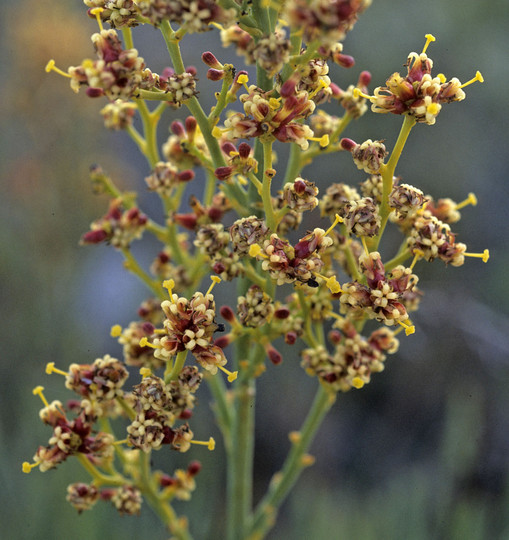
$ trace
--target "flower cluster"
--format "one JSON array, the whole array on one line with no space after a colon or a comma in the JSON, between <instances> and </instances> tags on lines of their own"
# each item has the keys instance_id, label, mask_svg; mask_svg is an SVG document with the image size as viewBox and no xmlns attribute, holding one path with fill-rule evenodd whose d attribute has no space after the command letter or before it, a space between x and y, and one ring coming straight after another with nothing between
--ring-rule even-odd
<instances>
[{"instance_id":1,"label":"flower cluster","mask_svg":"<svg viewBox=\"0 0 509 540\"><path fill-rule=\"evenodd\" d=\"M210 385L216 419L229 455L228 482L232 521L231 537L264 538L277 510L273 497L263 498L256 516L250 512L247 488L257 379L272 369L299 369L295 362L284 361L287 345L308 375L318 378L319 388L311 418L322 418L339 392L363 388L385 365L387 355L397 352L399 332L409 337L416 329L409 315L418 309L422 295L416 265L437 259L457 267L468 255L488 260L489 252L469 253L451 230L464 206L477 203L473 194L460 204L446 198L436 199L395 174L399 159L411 130L418 123L434 124L443 104L465 99L464 87L482 75L465 84L431 73L433 63L425 53L434 36L428 35L423 52L409 54L405 77L396 72L368 96L371 75L365 69L339 87L330 64L352 69L355 59L344 53L342 41L371 1L357 0L216 1L212 0L84 0L90 17L96 17L100 30L91 37L98 57L63 72L51 60L46 68L69 78L73 91L85 87L89 97L104 96L109 102L101 110L106 128L125 131L147 160L143 186L149 198L159 198L162 208L159 219L149 219L137 204L137 195L121 188L96 165L91 172L93 191L110 198L109 209L81 238L83 244L108 243L119 251L126 269L140 278L152 294L140 306L137 320L110 329L122 350L122 361L107 355L89 364L72 363L66 372L49 363L47 372L65 375L65 386L79 396L65 407L59 402L47 403L40 387L35 390L44 403L40 419L53 429L48 444L37 449L33 464L23 463L25 473L38 466L44 472L75 456L92 477L91 483L71 483L66 498L79 512L90 509L100 500L110 501L121 514L138 514L144 499L164 521L174 538L190 538L185 518L177 518L172 499L189 500L201 465L195 461L171 474L151 469L151 451L165 449L186 453L194 443L214 450L215 440L196 441L191 427L201 381ZM219 29L223 45L257 68L255 85L239 62L223 63L208 49L201 54L207 81L217 88L206 112L200 102L198 69L184 65L180 45L187 34ZM373 111L403 115L403 125L395 143L371 139L358 143L343 135L350 123L364 116L369 101ZM173 65L158 74L149 69L134 47L132 28L149 23L162 33ZM293 452L276 478L280 500L303 466L313 461L305 452L316 426L314 420L290 436ZM304 169L325 154L336 154L339 170L322 186L314 168ZM234 281L237 293L217 309L213 289L221 281ZM145 233L152 264L139 261L129 247ZM341 169L340 160L349 158L363 174L358 183ZM391 226L400 237L399 247L391 247L383 233ZM129 367L139 369L139 378L125 390ZM157 140L163 115L170 131L164 142ZM117 441L112 425L123 421L123 438ZM322 110L325 103L342 112L340 117ZM200 289L207 276L214 282L204 294ZM232 354L232 372L225 368L232 344ZM227 374L228 391L219 371ZM288 144L276 157L279 143ZM190 112L179 120L183 107Z\"/></svg>"},{"instance_id":2,"label":"flower cluster","mask_svg":"<svg viewBox=\"0 0 509 540\"><path fill-rule=\"evenodd\" d=\"M407 64L407 75L403 78L399 73L395 73L388 78L385 85L375 89L374 96L370 98L373 112L383 113L406 114L413 118L418 122L433 125L444 103L448 103L465 99L465 94L462 88L477 80L483 82L483 76L477 71L475 78L463 85L455 76L448 81L442 73L432 78L431 71L434 63L425 53L429 43L435 40L434 36L427 34L426 45L420 54L413 52L408 56Z\"/></svg>"}]
</instances>

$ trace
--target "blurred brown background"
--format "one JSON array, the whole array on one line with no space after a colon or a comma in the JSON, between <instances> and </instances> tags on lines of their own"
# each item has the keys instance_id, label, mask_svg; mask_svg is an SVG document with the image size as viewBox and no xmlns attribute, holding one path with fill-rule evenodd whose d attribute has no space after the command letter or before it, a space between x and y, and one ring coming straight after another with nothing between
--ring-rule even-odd
<instances>
[{"instance_id":1,"label":"blurred brown background","mask_svg":"<svg viewBox=\"0 0 509 540\"><path fill-rule=\"evenodd\" d=\"M460 268L421 264L417 267L425 297L415 318L416 334L403 340L399 354L388 359L386 370L361 391L340 396L311 450L318 462L303 475L291 499L286 503L270 539L413 539L509 539L509 406L508 228L506 203L509 199L506 158L508 15L506 2L376 0L345 41L345 52L357 58L354 69L334 71L333 80L345 87L365 68L373 72L373 88L403 66L409 51L420 51L427 31L438 37L428 50L437 71L467 81L479 68L487 82L468 87L466 101L444 107L435 126L416 126L397 169L406 181L439 198L448 196L458 201L475 191L480 205L466 208L454 229L472 252L490 248L491 258L487 265L473 258ZM72 93L65 79L43 72L49 57L64 69L93 54L89 37L97 26L86 18L82 1L4 0L1 5L1 90L0 199L1 341L0 520L3 539L167 538L147 507L139 518L121 518L106 504L80 516L65 501L66 484L88 478L72 459L56 471L23 475L20 467L50 435L38 420L39 400L30 393L34 386L44 384L49 399L69 399L58 377L43 374L48 360L63 368L70 362L89 362L106 353L120 354L109 334L110 325L129 323L146 291L121 269L121 257L108 247L79 248L79 237L106 208L106 200L91 195L87 168L98 162L124 187L140 189L143 208L156 217L160 211L155 196L145 193L143 179L148 169L125 134L104 131L99 111L105 103ZM287 433L299 426L317 384L300 370L297 349L288 350L282 367L270 367L260 381L256 456L258 497L288 449ZM158 465L170 471L196 457L204 464L193 503L179 503L178 511L189 515L196 539L223 537L223 477L221 444L216 452L179 456L164 450L155 455ZM332 181L358 182L365 178L344 156L319 159L305 175L323 189ZM384 139L391 149L399 130L400 118L367 114L346 133L354 139ZM135 29L135 44L154 72L167 66L164 41L152 27ZM184 61L199 68L201 97L211 105L200 52L217 42L217 32L184 41ZM212 433L207 390L202 388L196 432ZM162 141L171 120L185 117L185 110L169 114L159 132ZM148 262L158 249L149 242L140 256Z\"/></svg>"}]
</instances>

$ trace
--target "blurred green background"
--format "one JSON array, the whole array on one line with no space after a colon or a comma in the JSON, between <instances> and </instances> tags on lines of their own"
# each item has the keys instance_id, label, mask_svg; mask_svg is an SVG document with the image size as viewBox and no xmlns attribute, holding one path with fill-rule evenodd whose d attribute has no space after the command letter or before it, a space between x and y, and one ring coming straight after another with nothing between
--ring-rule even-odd
<instances>
[{"instance_id":1,"label":"blurred green background","mask_svg":"<svg viewBox=\"0 0 509 540\"><path fill-rule=\"evenodd\" d=\"M345 52L357 58L355 68L333 71L333 81L346 88L364 68L373 72L373 88L402 67L409 52L421 50L426 32L438 37L428 50L437 71L467 81L479 68L487 82L468 87L466 101L444 107L434 127L419 125L413 131L397 171L408 182L435 196L462 200L473 190L480 204L466 209L454 229L472 252L490 248L491 258L487 265L473 258L460 268L420 264L417 269L425 296L415 319L417 332L402 342L399 353L387 360L387 369L362 390L340 396L312 448L317 464L305 471L269 538L306 540L509 539L509 337L508 223L505 204L509 199L507 168L508 9L506 0L488 2L376 0L345 41ZM121 256L108 247L79 248L79 237L106 208L106 200L91 195L87 168L98 162L125 188L140 189L143 208L156 217L160 211L155 196L145 193L146 166L125 134L105 132L99 112L104 103L71 93L66 80L43 72L49 57L64 69L93 54L89 37L96 29L81 1L2 0L1 63L0 226L1 335L0 536L7 539L73 539L168 538L147 507L139 518L119 517L109 505L99 504L94 511L80 515L64 501L67 483L88 479L72 459L56 471L23 475L20 467L50 435L38 419L39 401L30 391L42 383L49 399L69 399L59 377L44 375L45 362L55 361L57 366L91 361L106 353L121 354L108 332L112 323L128 324L146 293L140 284L121 269ZM270 366L259 382L256 460L256 497L260 496L288 450L287 432L298 428L317 384L300 369L296 348L288 350L282 367ZM164 450L156 454L157 465L169 471L196 458L204 465L192 503L180 503L177 511L188 514L196 539L219 539L224 526L222 445L213 454L197 449L183 456ZM324 190L330 181L360 182L365 178L345 155L320 159L304 175ZM390 149L399 131L400 118L368 113L346 133L354 139L385 139ZM165 45L157 31L144 27L135 31L135 44L154 72L166 67ZM201 98L210 105L205 70L198 57L205 48L218 52L216 32L184 42L184 61L199 68ZM211 425L208 391L203 387L193 431L221 438ZM163 141L169 121L186 116L184 110L169 114L160 132ZM158 250L149 242L140 258L148 262Z\"/></svg>"}]
</instances>

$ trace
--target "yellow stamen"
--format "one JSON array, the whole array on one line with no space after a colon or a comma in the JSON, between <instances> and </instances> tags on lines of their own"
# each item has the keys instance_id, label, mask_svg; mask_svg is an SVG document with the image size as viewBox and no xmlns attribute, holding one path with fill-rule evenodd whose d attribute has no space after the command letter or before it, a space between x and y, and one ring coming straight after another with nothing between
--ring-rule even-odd
<instances>
[{"instance_id":1,"label":"yellow stamen","mask_svg":"<svg viewBox=\"0 0 509 540\"><path fill-rule=\"evenodd\" d=\"M90 13L93 15L95 15L97 22L101 31L103 31L104 27L103 29L102 21L100 15L104 10L104 9L100 7L97 7L92 9L91 8Z\"/></svg>"},{"instance_id":2,"label":"yellow stamen","mask_svg":"<svg viewBox=\"0 0 509 540\"><path fill-rule=\"evenodd\" d=\"M483 251L483 253L463 253L464 256L474 257L481 258L485 264L486 263L487 263L489 259L490 256L488 248Z\"/></svg>"},{"instance_id":3,"label":"yellow stamen","mask_svg":"<svg viewBox=\"0 0 509 540\"><path fill-rule=\"evenodd\" d=\"M140 339L139 344L140 347L149 347L154 349L158 349L161 348L149 342L147 338L145 337L144 337Z\"/></svg>"},{"instance_id":4,"label":"yellow stamen","mask_svg":"<svg viewBox=\"0 0 509 540\"><path fill-rule=\"evenodd\" d=\"M342 219L338 214L335 214L335 219L331 226L328 228L324 235L325 236L329 235L333 229L337 226L338 223L343 223L344 221L343 217Z\"/></svg>"},{"instance_id":5,"label":"yellow stamen","mask_svg":"<svg viewBox=\"0 0 509 540\"><path fill-rule=\"evenodd\" d=\"M170 299L171 302L173 302L173 289L175 286L175 281L172 279L167 280L163 281L163 287L167 289Z\"/></svg>"},{"instance_id":6,"label":"yellow stamen","mask_svg":"<svg viewBox=\"0 0 509 540\"><path fill-rule=\"evenodd\" d=\"M467 198L463 201L459 203L456 204L456 210L460 209L470 204L473 206L476 206L478 201L477 202L477 198L474 193L469 193Z\"/></svg>"},{"instance_id":7,"label":"yellow stamen","mask_svg":"<svg viewBox=\"0 0 509 540\"><path fill-rule=\"evenodd\" d=\"M217 126L215 126L212 130L212 136L218 139L222 137L223 133L225 133L229 131L230 130L226 128L222 129Z\"/></svg>"},{"instance_id":8,"label":"yellow stamen","mask_svg":"<svg viewBox=\"0 0 509 540\"><path fill-rule=\"evenodd\" d=\"M43 394L44 387L39 385L32 390L33 395L38 395L43 402L43 404L47 407L49 407L49 404L47 400Z\"/></svg>"},{"instance_id":9,"label":"yellow stamen","mask_svg":"<svg viewBox=\"0 0 509 540\"><path fill-rule=\"evenodd\" d=\"M273 110L277 110L280 106L281 97L279 98L270 98L269 101L269 105Z\"/></svg>"},{"instance_id":10,"label":"yellow stamen","mask_svg":"<svg viewBox=\"0 0 509 540\"><path fill-rule=\"evenodd\" d=\"M111 444L116 445L129 444L129 440L128 439L124 439L122 440L116 441Z\"/></svg>"},{"instance_id":11,"label":"yellow stamen","mask_svg":"<svg viewBox=\"0 0 509 540\"><path fill-rule=\"evenodd\" d=\"M331 311L332 312L328 312L328 315L333 317L337 319L337 320L344 321L344 317L336 313Z\"/></svg>"},{"instance_id":12,"label":"yellow stamen","mask_svg":"<svg viewBox=\"0 0 509 540\"><path fill-rule=\"evenodd\" d=\"M353 93L353 97L359 99L357 98L362 97L366 99L374 99L375 97L376 96L371 96L363 92L358 88L354 88Z\"/></svg>"},{"instance_id":13,"label":"yellow stamen","mask_svg":"<svg viewBox=\"0 0 509 540\"><path fill-rule=\"evenodd\" d=\"M369 256L369 252L366 241L366 237L362 236L361 237L361 242L362 244L366 255Z\"/></svg>"},{"instance_id":14,"label":"yellow stamen","mask_svg":"<svg viewBox=\"0 0 509 540\"><path fill-rule=\"evenodd\" d=\"M328 134L325 134L321 137L309 137L308 140L313 141L317 141L322 148L324 148L329 145L330 140Z\"/></svg>"},{"instance_id":15,"label":"yellow stamen","mask_svg":"<svg viewBox=\"0 0 509 540\"><path fill-rule=\"evenodd\" d=\"M220 283L222 281L220 277L216 276L211 276L212 283L211 284L205 295L206 296L211 293L216 284Z\"/></svg>"},{"instance_id":16,"label":"yellow stamen","mask_svg":"<svg viewBox=\"0 0 509 540\"><path fill-rule=\"evenodd\" d=\"M426 42L424 46L421 54L424 54L426 51L430 43L436 41L436 38L431 34L425 34Z\"/></svg>"},{"instance_id":17,"label":"yellow stamen","mask_svg":"<svg viewBox=\"0 0 509 540\"><path fill-rule=\"evenodd\" d=\"M432 115L436 115L439 113L440 109L440 105L437 103L431 103L427 106L426 111L426 112Z\"/></svg>"},{"instance_id":18,"label":"yellow stamen","mask_svg":"<svg viewBox=\"0 0 509 540\"><path fill-rule=\"evenodd\" d=\"M217 28L222 31L224 31L225 30L223 26L220 24L216 22L210 22L209 24Z\"/></svg>"},{"instance_id":19,"label":"yellow stamen","mask_svg":"<svg viewBox=\"0 0 509 540\"><path fill-rule=\"evenodd\" d=\"M143 367L139 369L140 376L141 374L143 378L150 377L153 375L152 371L149 369L151 368Z\"/></svg>"},{"instance_id":20,"label":"yellow stamen","mask_svg":"<svg viewBox=\"0 0 509 540\"><path fill-rule=\"evenodd\" d=\"M110 336L113 337L118 337L121 335L122 331L122 327L118 324L112 326L110 332Z\"/></svg>"},{"instance_id":21,"label":"yellow stamen","mask_svg":"<svg viewBox=\"0 0 509 540\"><path fill-rule=\"evenodd\" d=\"M440 73L435 76L440 79L441 84L445 83L447 79L445 75L442 73Z\"/></svg>"},{"instance_id":22,"label":"yellow stamen","mask_svg":"<svg viewBox=\"0 0 509 540\"><path fill-rule=\"evenodd\" d=\"M48 73L52 71L54 71L59 74L65 77L70 78L71 78L71 75L56 67L55 64L55 60L51 58L45 67L45 71Z\"/></svg>"},{"instance_id":23,"label":"yellow stamen","mask_svg":"<svg viewBox=\"0 0 509 540\"><path fill-rule=\"evenodd\" d=\"M237 79L237 83L242 84L245 88L248 93L250 93L249 86L248 88L247 83L249 80L248 76L245 74L241 74Z\"/></svg>"},{"instance_id":24,"label":"yellow stamen","mask_svg":"<svg viewBox=\"0 0 509 540\"><path fill-rule=\"evenodd\" d=\"M298 431L290 431L288 435L289 440L294 444L299 443L302 438L302 436L300 432Z\"/></svg>"},{"instance_id":25,"label":"yellow stamen","mask_svg":"<svg viewBox=\"0 0 509 540\"><path fill-rule=\"evenodd\" d=\"M215 448L215 441L211 436L208 441L201 441L191 440L190 443L195 444L202 445L206 445L210 451L213 451Z\"/></svg>"},{"instance_id":26,"label":"yellow stamen","mask_svg":"<svg viewBox=\"0 0 509 540\"><path fill-rule=\"evenodd\" d=\"M414 267L418 260L424 256L424 252L422 250L416 249L412 252L414 253L414 258L409 268L412 269Z\"/></svg>"},{"instance_id":27,"label":"yellow stamen","mask_svg":"<svg viewBox=\"0 0 509 540\"><path fill-rule=\"evenodd\" d=\"M310 93L308 97L311 99L319 92L323 89L328 87L329 85L322 79L320 79L318 87Z\"/></svg>"},{"instance_id":28,"label":"yellow stamen","mask_svg":"<svg viewBox=\"0 0 509 540\"><path fill-rule=\"evenodd\" d=\"M238 375L238 371L236 371L232 372L223 367L218 365L217 367L222 371L228 375L227 379L230 383L236 380Z\"/></svg>"},{"instance_id":29,"label":"yellow stamen","mask_svg":"<svg viewBox=\"0 0 509 540\"><path fill-rule=\"evenodd\" d=\"M55 363L54 362L50 362L46 364L45 372L48 374L56 373L67 377L68 376L68 372L66 372L55 367Z\"/></svg>"},{"instance_id":30,"label":"yellow stamen","mask_svg":"<svg viewBox=\"0 0 509 540\"><path fill-rule=\"evenodd\" d=\"M301 464L306 467L312 466L315 463L316 459L315 457L310 454L304 454L301 459Z\"/></svg>"},{"instance_id":31,"label":"yellow stamen","mask_svg":"<svg viewBox=\"0 0 509 540\"><path fill-rule=\"evenodd\" d=\"M404 328L406 336L408 336L414 333L415 333L415 326L406 321L395 321Z\"/></svg>"},{"instance_id":32,"label":"yellow stamen","mask_svg":"<svg viewBox=\"0 0 509 540\"><path fill-rule=\"evenodd\" d=\"M352 381L352 384L355 388L360 389L365 385L365 382L359 377L354 377Z\"/></svg>"},{"instance_id":33,"label":"yellow stamen","mask_svg":"<svg viewBox=\"0 0 509 540\"><path fill-rule=\"evenodd\" d=\"M252 244L249 249L249 254L251 257L255 257L259 256L263 258L268 259L268 257L266 254L262 253L262 248L257 244Z\"/></svg>"},{"instance_id":34,"label":"yellow stamen","mask_svg":"<svg viewBox=\"0 0 509 540\"><path fill-rule=\"evenodd\" d=\"M25 461L22 465L22 472L27 474L31 472L32 469L37 467L41 464L40 463L39 461L32 464L29 464L31 463Z\"/></svg>"},{"instance_id":35,"label":"yellow stamen","mask_svg":"<svg viewBox=\"0 0 509 540\"><path fill-rule=\"evenodd\" d=\"M458 88L462 88L475 82L478 81L482 83L484 82L484 79L482 75L479 71L477 71L475 77L465 83L459 86L461 87Z\"/></svg>"},{"instance_id":36,"label":"yellow stamen","mask_svg":"<svg viewBox=\"0 0 509 540\"><path fill-rule=\"evenodd\" d=\"M243 185L247 185L248 184L248 180L243 176L239 175L238 174L237 179L239 183L239 184Z\"/></svg>"}]
</instances>

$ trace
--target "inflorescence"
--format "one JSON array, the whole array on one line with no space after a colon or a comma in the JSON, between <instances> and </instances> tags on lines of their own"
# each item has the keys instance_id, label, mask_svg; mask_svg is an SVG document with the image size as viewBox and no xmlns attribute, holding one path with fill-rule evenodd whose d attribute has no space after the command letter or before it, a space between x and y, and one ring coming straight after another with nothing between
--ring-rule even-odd
<instances>
[{"instance_id":1,"label":"inflorescence","mask_svg":"<svg viewBox=\"0 0 509 540\"><path fill-rule=\"evenodd\" d=\"M370 2L365 0L289 0L282 3L199 0L85 0L89 16L97 19L100 31L91 35L96 57L62 72L52 59L45 68L67 77L74 92L84 88L88 96L107 100L101 111L106 128L127 131L147 160L146 188L160 196L167 220L162 225L151 220L139 207L134 193L121 190L99 166L90 171L94 190L110 197L109 210L82 235L82 244L110 244L124 256L126 269L140 277L153 293L139 308L138 319L123 328L116 324L110 332L122 347L122 360L106 355L90 364L72 364L64 371L48 363L47 372L64 375L66 387L77 395L66 405L47 401L40 386L33 391L44 401L39 418L53 430L47 445L38 447L31 464L23 463L23 471L53 469L74 455L92 476L92 482L71 484L66 499L80 511L90 509L99 499L110 500L121 514L138 514L144 495L163 506L175 498L189 500L200 465L194 461L170 475L155 470L149 482L144 461L151 451L167 448L186 453L194 442L214 450L215 440L196 441L191 426L197 391L203 379L218 387L214 378L225 376L232 389L263 374L266 360L280 365L286 355L274 346L276 339L300 350L301 365L330 395L364 387L385 366L386 355L397 352L400 331L408 336L417 331L409 316L418 309L423 293L418 287L417 262L438 260L459 267L469 255L487 262L490 252L469 253L450 228L459 220L464 206L478 204L473 194L459 204L447 198L437 199L394 175L397 163L411 129L418 123L433 125L444 104L465 100L465 86L483 79L480 73L466 83L432 74L433 61L425 54L434 37L428 33L422 52L408 55L405 75L394 73L370 95L371 74L365 70L344 90L330 79L329 63L351 69L355 59L343 53L343 39ZM187 33L218 31L224 47L233 47L246 63L259 67L256 84L242 67L224 63L208 50L201 55L209 81L220 86L213 109L206 115L198 102L198 69L184 65L178 45ZM366 114L369 102L374 113L391 113L403 116L403 128L392 150L384 142L369 139L360 143L341 136L350 122ZM303 168L324 153L350 153L356 166L367 175L356 187L337 179L320 189L310 168L305 178ZM159 74L152 72L133 45L131 28L147 24L161 29L174 65ZM149 270L144 270L129 250L132 242L151 233L162 245ZM234 280L239 283L236 305L216 307L215 284ZM171 123L168 139L160 145L155 137L158 120L168 111L180 114L185 106L191 115ZM400 230L401 244L384 255L378 248L387 224ZM292 146L286 176L274 158L274 142ZM118 418L125 422L121 441L115 437L109 421ZM241 347L228 370L225 349L235 343ZM195 179L201 168L207 178L204 193L199 196ZM134 366L142 378L128 390L124 385ZM307 228L307 217L320 215L322 227ZM318 108L325 102L334 102L339 117ZM211 276L212 284L205 294L198 291L205 276ZM142 133L133 126L135 117L141 118ZM170 527L175 533L183 524L172 520ZM188 210L184 211L184 193L190 194ZM116 470L116 455L124 469ZM289 358L285 369L295 368Z\"/></svg>"}]
</instances>

